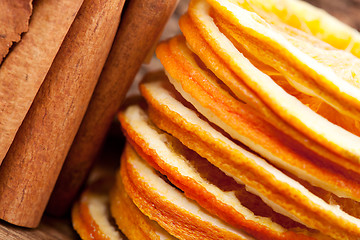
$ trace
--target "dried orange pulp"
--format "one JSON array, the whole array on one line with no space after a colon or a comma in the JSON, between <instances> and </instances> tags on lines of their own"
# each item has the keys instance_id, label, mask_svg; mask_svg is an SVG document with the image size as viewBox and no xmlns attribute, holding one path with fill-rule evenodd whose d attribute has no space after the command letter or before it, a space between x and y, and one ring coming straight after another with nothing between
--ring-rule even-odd
<instances>
[{"instance_id":1,"label":"dried orange pulp","mask_svg":"<svg viewBox=\"0 0 360 240\"><path fill-rule=\"evenodd\" d=\"M304 1L298 0L265 0L267 1L259 0L236 0L235 3L250 11L255 12L265 19L270 19L277 23L281 22L312 35L331 45L336 48L348 51L360 58L360 35L358 31L348 26L324 11Z\"/></svg>"}]
</instances>

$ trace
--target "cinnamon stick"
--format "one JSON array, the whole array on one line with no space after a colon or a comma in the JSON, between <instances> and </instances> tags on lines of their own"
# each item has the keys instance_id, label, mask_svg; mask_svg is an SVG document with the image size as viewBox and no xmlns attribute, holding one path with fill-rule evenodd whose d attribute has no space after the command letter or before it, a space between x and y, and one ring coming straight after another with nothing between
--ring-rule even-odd
<instances>
[{"instance_id":1,"label":"cinnamon stick","mask_svg":"<svg viewBox=\"0 0 360 240\"><path fill-rule=\"evenodd\" d=\"M0 68L0 164L5 156L14 138L17 131L21 124L55 57L65 36L69 29L83 1L84 0L38 0L33 4L35 5L28 31L21 40L3 62Z\"/></svg>"},{"instance_id":2,"label":"cinnamon stick","mask_svg":"<svg viewBox=\"0 0 360 240\"><path fill-rule=\"evenodd\" d=\"M162 30L175 8L178 0L131 0L125 11L122 21L111 51L104 67L83 121L68 155L48 205L48 211L53 214L58 215L64 214L70 206L75 196L85 179L91 166L99 151L110 125L124 98L126 93L143 61L156 42Z\"/></svg>"},{"instance_id":3,"label":"cinnamon stick","mask_svg":"<svg viewBox=\"0 0 360 240\"><path fill-rule=\"evenodd\" d=\"M115 36L124 2L123 0L85 0L68 33L23 123L20 128L0 169L0 217L5 220L14 224L27 227L36 227L39 223L65 158L82 120L99 76L108 54Z\"/></svg>"}]
</instances>

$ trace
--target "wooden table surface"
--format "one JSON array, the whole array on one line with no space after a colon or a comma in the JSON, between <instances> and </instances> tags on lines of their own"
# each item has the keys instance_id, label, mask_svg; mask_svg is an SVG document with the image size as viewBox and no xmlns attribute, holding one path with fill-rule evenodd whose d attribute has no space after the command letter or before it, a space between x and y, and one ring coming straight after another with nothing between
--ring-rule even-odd
<instances>
[{"instance_id":1,"label":"wooden table surface","mask_svg":"<svg viewBox=\"0 0 360 240\"><path fill-rule=\"evenodd\" d=\"M76 240L80 238L72 228L71 225L70 217L60 218L56 218L45 215L39 227L35 229L28 229L15 226L0 220L0 240L47 240L53 239L66 240ZM360 30L360 0L306 0L309 2L328 11L328 12L350 25ZM163 39L178 33L177 18L185 11L188 0L180 0L179 6L173 17L169 22L168 26L165 29ZM112 158L113 163L110 163L112 170L117 165L121 148L117 147L116 153ZM144 66L139 75L147 70L159 67L159 63L155 61L153 65ZM109 145L116 145L121 146L122 140L112 138ZM105 164L98 166L98 169L107 168Z\"/></svg>"},{"instance_id":2,"label":"wooden table surface","mask_svg":"<svg viewBox=\"0 0 360 240\"><path fill-rule=\"evenodd\" d=\"M48 240L52 239L57 240L73 240L80 239L76 233L72 228L69 218L53 218L45 215L39 227L35 229L29 229L17 227L3 221L0 221L0 240L17 240L21 239L32 240Z\"/></svg>"}]
</instances>

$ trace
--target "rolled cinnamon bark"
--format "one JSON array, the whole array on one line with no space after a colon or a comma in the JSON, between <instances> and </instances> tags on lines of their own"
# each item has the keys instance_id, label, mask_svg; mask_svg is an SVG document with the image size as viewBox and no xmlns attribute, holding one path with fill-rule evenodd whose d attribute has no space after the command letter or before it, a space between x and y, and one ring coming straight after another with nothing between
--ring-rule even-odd
<instances>
[{"instance_id":1,"label":"rolled cinnamon bark","mask_svg":"<svg viewBox=\"0 0 360 240\"><path fill-rule=\"evenodd\" d=\"M25 119L18 132L0 169L0 217L5 220L14 224L27 227L36 227L39 223L65 158L82 120L99 76L108 55L118 27L123 6L125 0L85 0L68 33Z\"/></svg>"},{"instance_id":2,"label":"rolled cinnamon bark","mask_svg":"<svg viewBox=\"0 0 360 240\"><path fill-rule=\"evenodd\" d=\"M175 8L178 0L131 0L125 11L122 21L113 46L103 70L84 118L70 151L65 162L53 193L48 206L48 211L53 214L58 215L64 214L70 206L77 192L84 181L90 168L100 149L110 125L124 98L127 91L146 56L156 42L162 30Z\"/></svg>"},{"instance_id":3,"label":"rolled cinnamon bark","mask_svg":"<svg viewBox=\"0 0 360 240\"><path fill-rule=\"evenodd\" d=\"M34 10L31 19L28 32L23 36L21 41L13 48L11 53L7 55L0 68L0 164L7 152L14 138L17 131L25 117L56 55L65 36L69 29L83 1L84 0L38 0L34 2Z\"/></svg>"}]
</instances>

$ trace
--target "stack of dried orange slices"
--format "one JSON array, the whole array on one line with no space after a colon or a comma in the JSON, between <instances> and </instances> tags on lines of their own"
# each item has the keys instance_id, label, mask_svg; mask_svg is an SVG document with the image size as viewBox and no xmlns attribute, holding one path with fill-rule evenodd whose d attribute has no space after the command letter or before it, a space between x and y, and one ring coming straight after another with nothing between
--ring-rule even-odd
<instances>
[{"instance_id":1,"label":"stack of dried orange slices","mask_svg":"<svg viewBox=\"0 0 360 240\"><path fill-rule=\"evenodd\" d=\"M360 58L360 34L317 8L298 0L192 0L186 13L180 20L180 26L183 34L160 44L156 52L165 69L165 73L150 73L139 86L144 100L129 104L120 112L119 119L128 142L122 157L120 170L110 196L111 212L121 230L131 239L193 239L360 239Z\"/></svg>"}]
</instances>

